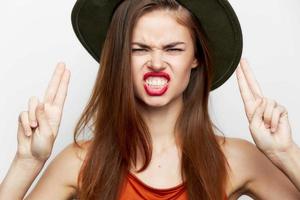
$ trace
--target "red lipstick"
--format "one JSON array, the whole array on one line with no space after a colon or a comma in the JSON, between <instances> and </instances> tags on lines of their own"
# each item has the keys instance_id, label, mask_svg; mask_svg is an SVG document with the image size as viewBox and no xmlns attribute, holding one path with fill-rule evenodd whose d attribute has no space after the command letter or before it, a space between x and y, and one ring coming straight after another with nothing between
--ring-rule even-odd
<instances>
[{"instance_id":1,"label":"red lipstick","mask_svg":"<svg viewBox=\"0 0 300 200\"><path fill-rule=\"evenodd\" d=\"M153 96L160 96L164 94L168 89L168 83L162 87L161 88L159 87L151 86L146 83L144 83L144 88L146 91L148 95ZM149 77L162 77L168 80L169 83L170 79L170 75L164 72L146 72L148 73L144 74L144 81Z\"/></svg>"},{"instance_id":2,"label":"red lipstick","mask_svg":"<svg viewBox=\"0 0 300 200\"><path fill-rule=\"evenodd\" d=\"M163 77L167 79L169 82L170 78L169 74L168 74L165 72L148 72L144 74L144 81L149 77L151 76L156 77Z\"/></svg>"}]
</instances>

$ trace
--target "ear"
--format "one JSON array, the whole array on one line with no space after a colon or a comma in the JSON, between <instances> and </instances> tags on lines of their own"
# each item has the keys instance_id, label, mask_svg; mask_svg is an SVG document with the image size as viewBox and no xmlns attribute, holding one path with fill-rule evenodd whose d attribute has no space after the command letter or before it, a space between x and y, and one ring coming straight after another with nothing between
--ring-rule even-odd
<instances>
[{"instance_id":1,"label":"ear","mask_svg":"<svg viewBox=\"0 0 300 200\"><path fill-rule=\"evenodd\" d=\"M196 68L198 66L198 62L196 58L195 58L192 64L192 68Z\"/></svg>"}]
</instances>

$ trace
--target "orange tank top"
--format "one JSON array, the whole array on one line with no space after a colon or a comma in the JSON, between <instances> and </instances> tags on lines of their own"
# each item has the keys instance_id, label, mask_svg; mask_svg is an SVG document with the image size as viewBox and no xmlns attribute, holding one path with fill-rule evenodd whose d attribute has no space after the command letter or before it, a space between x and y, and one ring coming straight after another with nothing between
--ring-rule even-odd
<instances>
[{"instance_id":1,"label":"orange tank top","mask_svg":"<svg viewBox=\"0 0 300 200\"><path fill-rule=\"evenodd\" d=\"M140 179L130 172L129 172L127 177L125 180L124 188L123 189L119 200L188 200L185 185L186 184L182 183L176 186L169 188L154 188L146 184L140 180ZM226 196L224 199L227 200Z\"/></svg>"}]
</instances>

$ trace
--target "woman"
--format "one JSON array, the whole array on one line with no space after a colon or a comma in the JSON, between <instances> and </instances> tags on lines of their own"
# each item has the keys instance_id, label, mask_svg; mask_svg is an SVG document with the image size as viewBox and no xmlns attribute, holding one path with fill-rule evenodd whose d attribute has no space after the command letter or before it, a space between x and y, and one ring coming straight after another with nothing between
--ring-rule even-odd
<instances>
[{"instance_id":1,"label":"woman","mask_svg":"<svg viewBox=\"0 0 300 200\"><path fill-rule=\"evenodd\" d=\"M33 190L25 199L69 199L76 196L80 199L130 200L135 199L214 199L236 199L244 193L256 199L300 199L299 176L295 171L300 169L299 161L300 151L292 140L286 110L274 101L263 96L246 62L242 60L236 72L249 123L250 131L259 150L252 144L240 139L226 138L217 134L209 118L207 105L210 90L221 85L229 76L213 86L213 65L217 70L218 62L215 52L210 50L209 42L201 25L193 15L176 1L126 0L118 5L113 16L101 54L99 74L89 102L76 128L74 137L75 143L68 146L53 160ZM42 102L35 97L30 99L28 111L21 113L19 118L17 154L0 188L0 199L23 199L26 192L50 155L58 131L71 72L61 62L57 67ZM93 137L86 141L77 141L77 135L91 122L90 126ZM85 46L95 58L95 52L91 46ZM96 1L101 8L106 1ZM265 99L262 104L258 104L260 99ZM216 5L221 1L210 1ZM238 52L234 57L241 57Z\"/></svg>"}]
</instances>

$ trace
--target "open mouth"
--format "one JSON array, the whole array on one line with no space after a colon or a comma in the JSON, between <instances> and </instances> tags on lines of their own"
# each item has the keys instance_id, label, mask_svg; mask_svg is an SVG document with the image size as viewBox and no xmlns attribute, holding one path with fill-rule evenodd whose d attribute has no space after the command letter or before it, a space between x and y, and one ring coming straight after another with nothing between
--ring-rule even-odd
<instances>
[{"instance_id":1,"label":"open mouth","mask_svg":"<svg viewBox=\"0 0 300 200\"><path fill-rule=\"evenodd\" d=\"M148 94L152 96L158 96L162 95L167 91L168 87L168 80L162 77L150 77L145 80L144 87L147 93Z\"/></svg>"},{"instance_id":2,"label":"open mouth","mask_svg":"<svg viewBox=\"0 0 300 200\"><path fill-rule=\"evenodd\" d=\"M153 96L158 96L162 95L167 91L168 87L168 82L170 81L170 77L168 73L162 71L160 72L148 72L144 74L143 80L145 81L144 85L144 89L145 89L148 95Z\"/></svg>"}]
</instances>

